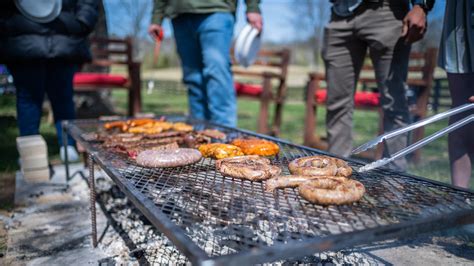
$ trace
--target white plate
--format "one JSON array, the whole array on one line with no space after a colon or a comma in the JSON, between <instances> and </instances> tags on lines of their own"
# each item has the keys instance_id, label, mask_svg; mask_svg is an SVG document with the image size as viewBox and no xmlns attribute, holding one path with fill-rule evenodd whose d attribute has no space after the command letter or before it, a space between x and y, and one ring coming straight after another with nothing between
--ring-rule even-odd
<instances>
[{"instance_id":1,"label":"white plate","mask_svg":"<svg viewBox=\"0 0 474 266\"><path fill-rule=\"evenodd\" d=\"M245 40L245 44L244 44L241 56L242 62L243 67L247 67L253 64L257 58L259 50L260 50L261 40L258 29L252 28L247 37Z\"/></svg>"},{"instance_id":2,"label":"white plate","mask_svg":"<svg viewBox=\"0 0 474 266\"><path fill-rule=\"evenodd\" d=\"M56 18L60 14L62 7L62 0L16 0L15 3L18 9L24 16L33 21L41 23L46 23L50 22Z\"/></svg>"},{"instance_id":3,"label":"white plate","mask_svg":"<svg viewBox=\"0 0 474 266\"><path fill-rule=\"evenodd\" d=\"M252 29L252 27L251 26L247 24L240 32L238 36L237 37L234 47L234 55L235 59L238 64L242 64L242 59L241 57L245 42L247 36Z\"/></svg>"}]
</instances>

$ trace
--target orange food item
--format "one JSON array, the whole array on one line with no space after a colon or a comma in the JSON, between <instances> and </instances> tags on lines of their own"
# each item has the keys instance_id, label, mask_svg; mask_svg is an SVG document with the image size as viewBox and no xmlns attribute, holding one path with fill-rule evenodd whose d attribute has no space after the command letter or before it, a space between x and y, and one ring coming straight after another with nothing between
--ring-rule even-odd
<instances>
[{"instance_id":1,"label":"orange food item","mask_svg":"<svg viewBox=\"0 0 474 266\"><path fill-rule=\"evenodd\" d=\"M172 129L177 131L184 132L188 132L193 130L193 126L190 125L182 122L177 122L172 125Z\"/></svg>"},{"instance_id":2,"label":"orange food item","mask_svg":"<svg viewBox=\"0 0 474 266\"><path fill-rule=\"evenodd\" d=\"M146 124L152 124L157 121L155 119L147 118L143 118L141 119L134 119L128 120L128 123L131 127L142 126Z\"/></svg>"},{"instance_id":3,"label":"orange food item","mask_svg":"<svg viewBox=\"0 0 474 266\"><path fill-rule=\"evenodd\" d=\"M124 121L112 121L114 122L109 122L104 124L104 128L108 130L110 129L117 128L117 127L122 128L124 126L126 126L126 122Z\"/></svg>"},{"instance_id":4,"label":"orange food item","mask_svg":"<svg viewBox=\"0 0 474 266\"><path fill-rule=\"evenodd\" d=\"M104 128L108 130L115 128L119 128L123 132L138 134L155 134L160 133L164 131L173 130L183 132L188 132L193 130L193 126L187 124L182 122L176 123L167 122L161 119L159 120L148 118L143 118L141 119L132 119L125 121L117 121L111 122L104 124Z\"/></svg>"},{"instance_id":5,"label":"orange food item","mask_svg":"<svg viewBox=\"0 0 474 266\"><path fill-rule=\"evenodd\" d=\"M157 128L161 128L162 131L166 131L171 129L173 125L172 123L163 121L157 121L155 120L153 124L150 125L150 127Z\"/></svg>"},{"instance_id":6,"label":"orange food item","mask_svg":"<svg viewBox=\"0 0 474 266\"><path fill-rule=\"evenodd\" d=\"M240 156L244 155L244 154L239 147L233 145L220 143L212 143L208 144L204 144L200 146L199 145L199 150L204 157L210 157L216 159L221 159L231 157Z\"/></svg>"},{"instance_id":7,"label":"orange food item","mask_svg":"<svg viewBox=\"0 0 474 266\"><path fill-rule=\"evenodd\" d=\"M142 126L138 126L136 127L132 127L128 128L127 132L137 134L155 134L160 133L164 130L162 128L158 127L150 127Z\"/></svg>"},{"instance_id":8,"label":"orange food item","mask_svg":"<svg viewBox=\"0 0 474 266\"><path fill-rule=\"evenodd\" d=\"M280 149L278 145L275 143L267 140L261 139L234 139L231 143L231 144L241 148L244 154L247 155L273 156L274 155L278 154Z\"/></svg>"}]
</instances>

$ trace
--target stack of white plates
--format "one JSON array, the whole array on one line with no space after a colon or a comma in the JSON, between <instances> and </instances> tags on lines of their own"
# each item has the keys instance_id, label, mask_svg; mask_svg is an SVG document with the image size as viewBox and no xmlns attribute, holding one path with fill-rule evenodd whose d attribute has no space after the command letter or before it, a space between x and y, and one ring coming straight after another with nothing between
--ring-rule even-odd
<instances>
[{"instance_id":1,"label":"stack of white plates","mask_svg":"<svg viewBox=\"0 0 474 266\"><path fill-rule=\"evenodd\" d=\"M234 56L238 64L239 64L245 67L252 65L255 61L258 55L260 49L261 41L260 35L258 30L247 24L242 30L239 34L236 40L234 48Z\"/></svg>"},{"instance_id":2,"label":"stack of white plates","mask_svg":"<svg viewBox=\"0 0 474 266\"><path fill-rule=\"evenodd\" d=\"M21 169L24 179L28 182L45 182L49 181L50 173L48 163L47 146L45 140L39 135L34 135L32 136L18 137L16 140L17 145L17 149L20 155L20 159Z\"/></svg>"}]
</instances>

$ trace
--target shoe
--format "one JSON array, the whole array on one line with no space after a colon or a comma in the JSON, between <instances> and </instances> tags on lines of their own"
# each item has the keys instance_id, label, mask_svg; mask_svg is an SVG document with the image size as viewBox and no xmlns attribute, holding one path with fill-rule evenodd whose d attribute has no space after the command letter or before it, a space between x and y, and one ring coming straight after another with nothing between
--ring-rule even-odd
<instances>
[{"instance_id":1,"label":"shoe","mask_svg":"<svg viewBox=\"0 0 474 266\"><path fill-rule=\"evenodd\" d=\"M69 162L75 162L79 160L79 155L76 150L74 146L70 145L69 145L65 148L67 149L68 159ZM60 147L60 158L64 163L66 159L65 156L65 151L66 151L64 146Z\"/></svg>"}]
</instances>

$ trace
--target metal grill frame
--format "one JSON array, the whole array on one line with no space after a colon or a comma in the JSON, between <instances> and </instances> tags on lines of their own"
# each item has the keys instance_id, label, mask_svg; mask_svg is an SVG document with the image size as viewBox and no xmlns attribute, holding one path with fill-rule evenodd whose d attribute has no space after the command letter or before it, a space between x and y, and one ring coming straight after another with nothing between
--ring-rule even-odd
<instances>
[{"instance_id":1,"label":"metal grill frame","mask_svg":"<svg viewBox=\"0 0 474 266\"><path fill-rule=\"evenodd\" d=\"M135 187L132 183L127 181L117 169L111 166L101 154L101 151L82 138L83 133L80 124L90 126L94 124L98 126L103 122L97 120L87 120L63 121L63 137L69 134L84 147L92 160L102 168L131 201L149 220L156 228L170 239L183 254L195 265L234 265L251 264L275 261L280 259L301 257L324 251L337 250L347 247L389 239L409 237L417 234L435 231L474 222L474 208L461 210L451 212L447 214L438 215L361 230L356 230L348 232L319 237L306 238L302 240L262 247L254 248L232 254L219 256L210 256L189 237L183 229L172 221L148 198ZM324 154L329 155L325 152L300 145L293 144L287 141L245 130L227 127L207 122L180 117L167 117L172 121L183 121L193 124L197 124L213 128L217 127L245 135L267 139L302 150L312 153ZM412 175L396 173L397 175L433 184L435 186L444 187L464 193L468 193L474 199L474 192L468 189L462 189L436 181ZM358 160L344 159L355 164L363 164ZM66 174L69 179L68 163L66 154Z\"/></svg>"}]
</instances>

